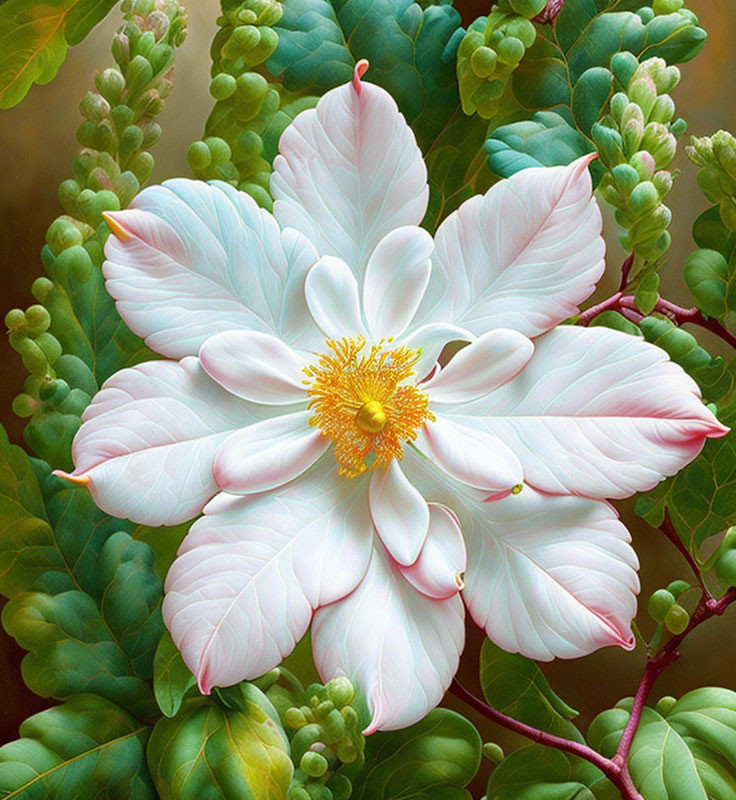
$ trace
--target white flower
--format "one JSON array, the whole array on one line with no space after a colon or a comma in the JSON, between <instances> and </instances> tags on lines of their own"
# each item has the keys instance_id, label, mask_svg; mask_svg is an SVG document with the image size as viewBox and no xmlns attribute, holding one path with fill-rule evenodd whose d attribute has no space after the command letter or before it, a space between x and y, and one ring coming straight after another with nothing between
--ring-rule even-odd
<instances>
[{"instance_id":1,"label":"white flower","mask_svg":"<svg viewBox=\"0 0 736 800\"><path fill-rule=\"evenodd\" d=\"M524 171L466 202L440 225L434 240L419 226L429 201L424 162L409 128L388 93L358 79L325 95L314 109L300 114L283 134L272 180L273 217L227 184L176 180L142 191L129 210L108 215L107 286L127 324L166 359L117 372L94 398L74 443L75 480L86 483L105 512L151 525L179 523L205 512L192 526L165 583L164 621L203 691L259 676L283 660L312 623L314 657L324 681L345 672L363 686L374 714L367 731L408 726L439 702L456 669L463 642L463 595L473 617L499 645L537 659L580 656L608 643L631 647L638 580L628 534L605 499L649 488L697 456L706 437L726 432L704 405L692 380L659 349L613 330L554 326L576 312L604 271L601 223L584 158L565 168ZM440 370L438 355L451 342L467 342Z\"/></svg>"}]
</instances>

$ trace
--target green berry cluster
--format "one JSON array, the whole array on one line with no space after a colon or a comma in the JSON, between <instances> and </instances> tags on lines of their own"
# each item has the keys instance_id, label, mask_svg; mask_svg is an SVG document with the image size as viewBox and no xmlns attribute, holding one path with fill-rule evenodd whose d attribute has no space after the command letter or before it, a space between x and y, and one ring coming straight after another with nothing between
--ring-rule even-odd
<instances>
[{"instance_id":1,"label":"green berry cluster","mask_svg":"<svg viewBox=\"0 0 736 800\"><path fill-rule=\"evenodd\" d=\"M662 16L677 13L694 24L698 25L698 19L695 14L684 7L686 0L653 0L651 4L651 8L645 7L637 12L647 22L655 16Z\"/></svg>"},{"instance_id":2,"label":"green berry cluster","mask_svg":"<svg viewBox=\"0 0 736 800\"><path fill-rule=\"evenodd\" d=\"M649 599L648 610L651 617L659 624L663 624L665 628L673 634L677 635L685 631L690 622L690 616L687 610L678 603L678 598L691 587L686 581L676 580L669 584L666 588L655 591Z\"/></svg>"},{"instance_id":3,"label":"green berry cluster","mask_svg":"<svg viewBox=\"0 0 736 800\"><path fill-rule=\"evenodd\" d=\"M360 732L358 713L351 704L355 698L355 688L347 677L337 677L325 685L311 684L305 691L303 704L286 708L282 715L282 720L291 737L291 756L297 767L286 800L348 800L352 793L352 784L347 776L337 771L344 765L360 763L363 757L364 739Z\"/></svg>"},{"instance_id":4,"label":"green berry cluster","mask_svg":"<svg viewBox=\"0 0 736 800\"><path fill-rule=\"evenodd\" d=\"M616 220L626 232L620 241L627 252L634 252L636 259L632 279L645 263L656 263L670 247L671 237L668 230L672 214L663 201L672 187L673 175L668 169L676 153L677 139L686 129L682 119L674 120L675 106L670 94L680 81L680 71L659 58L651 58L640 64L632 53L622 52L613 56L610 67L621 90L612 95L609 113L592 127L592 137L607 172L601 182L600 190L604 199L616 209ZM658 286L658 275L652 274Z\"/></svg>"},{"instance_id":5,"label":"green berry cluster","mask_svg":"<svg viewBox=\"0 0 736 800\"><path fill-rule=\"evenodd\" d=\"M498 112L510 78L522 59L526 51L536 40L536 29L531 20L544 10L548 0L500 0L487 17L481 17L473 22L459 45L457 56L457 73L463 110L468 116L477 112L481 118L490 119Z\"/></svg>"},{"instance_id":6,"label":"green berry cluster","mask_svg":"<svg viewBox=\"0 0 736 800\"><path fill-rule=\"evenodd\" d=\"M79 106L85 119L76 133L83 148L73 162L73 177L59 186L59 199L66 212L49 226L41 255L48 277L37 278L31 289L38 303L25 310L13 309L5 316L10 340L30 374L12 406L15 413L29 420L23 434L31 450L54 466L71 469L70 447L84 409L102 381L118 368L137 361L145 351L140 341L122 324L111 299L104 293L101 269L104 244L109 231L101 216L104 211L117 210L127 205L154 168L149 149L162 134L155 118L171 88L170 75L175 48L184 40L186 20L182 7L174 0L124 0L124 25L114 38L112 49L115 65L96 75L96 92L88 92Z\"/></svg>"},{"instance_id":7,"label":"green berry cluster","mask_svg":"<svg viewBox=\"0 0 736 800\"><path fill-rule=\"evenodd\" d=\"M736 136L721 129L711 137L693 138L685 151L691 161L700 167L697 178L699 186L708 200L719 207L720 216L723 223L730 231L736 231Z\"/></svg>"},{"instance_id":8,"label":"green berry cluster","mask_svg":"<svg viewBox=\"0 0 736 800\"><path fill-rule=\"evenodd\" d=\"M248 193L262 206L271 210L272 204L269 189L271 166L280 133L298 112L315 104L316 98L305 98L286 92L279 84L271 83L261 73L265 62L276 50L278 37L272 26L282 17L282 4L273 0L244 0L226 9L217 21L219 28L211 48L213 62L210 92L216 102L205 128L205 137L191 145L188 152L189 165L197 177L207 180L216 179L223 180Z\"/></svg>"}]
</instances>

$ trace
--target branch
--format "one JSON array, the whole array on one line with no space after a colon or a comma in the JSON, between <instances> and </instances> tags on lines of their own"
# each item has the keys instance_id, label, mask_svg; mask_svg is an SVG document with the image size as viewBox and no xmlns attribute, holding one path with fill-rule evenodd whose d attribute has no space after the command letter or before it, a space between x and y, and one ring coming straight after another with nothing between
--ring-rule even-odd
<instances>
[{"instance_id":1,"label":"branch","mask_svg":"<svg viewBox=\"0 0 736 800\"><path fill-rule=\"evenodd\" d=\"M702 573L697 563L691 553L685 546L676 531L672 523L669 511L665 510L664 520L658 528L670 541L685 559L694 575L703 594L706 599L714 599L703 578Z\"/></svg>"},{"instance_id":2,"label":"branch","mask_svg":"<svg viewBox=\"0 0 736 800\"><path fill-rule=\"evenodd\" d=\"M566 752L583 759L597 767L616 787L621 793L623 800L644 800L633 785L626 763L619 763L605 757L587 745L557 736L528 725L498 711L465 689L455 678L448 690L488 719L505 728L541 744Z\"/></svg>"}]
</instances>

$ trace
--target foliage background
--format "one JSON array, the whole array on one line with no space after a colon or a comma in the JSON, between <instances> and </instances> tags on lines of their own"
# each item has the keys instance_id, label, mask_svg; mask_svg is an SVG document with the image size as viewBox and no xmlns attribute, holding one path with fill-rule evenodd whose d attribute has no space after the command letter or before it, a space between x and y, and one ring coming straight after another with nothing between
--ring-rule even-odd
<instances>
[{"instance_id":1,"label":"foliage background","mask_svg":"<svg viewBox=\"0 0 736 800\"><path fill-rule=\"evenodd\" d=\"M108 44L121 16L114 11L83 44L71 51L56 80L48 86L34 87L21 106L0 112L0 266L3 310L33 304L29 286L43 272L39 256L47 226L60 213L55 188L68 174L71 161L78 148L74 133L80 119L75 103L92 84L94 71L110 62ZM683 80L674 95L679 113L689 121L689 133L706 136L720 128L736 130L736 65L731 44L736 37L736 3L732 0L688 0L687 7L696 13L710 37L702 54L683 68ZM177 59L173 92L162 115L163 139L156 148L156 169L151 182L189 173L185 158L188 145L199 137L213 101L208 92L209 46L219 8L218 0L193 0L187 4L190 16L189 36ZM609 649L572 663L557 661L545 670L557 690L575 708L586 709L581 720L584 727L596 713L635 691L645 656ZM666 694L679 695L697 686L718 685L736 690L736 635L724 636L729 624L703 627L688 639L687 649L694 653L668 671L658 685L655 699ZM688 306L690 301L681 276L683 262L692 248L691 223L708 205L695 185L695 168L680 152L674 165L683 171L667 201L676 220L668 265L662 275L668 298ZM52 703L30 693L21 681L19 665L23 652L0 628L0 744L16 738L19 722ZM676 577L687 577L682 561L661 536L633 514L633 502L619 504L641 560L644 597ZM26 372L5 338L0 338L0 416L14 443L22 444L22 422L9 410L13 398L21 389ZM468 687L477 690L477 662L483 635L470 622L460 677ZM451 698L448 705L471 717L487 741L509 742L512 735L491 726ZM466 24L488 11L489 0L454 0ZM598 293L604 298L614 290L621 253L615 244L609 246L610 284L604 279ZM480 798L488 778L483 767L471 791ZM707 332L698 332L702 342L714 355L720 351L718 340L711 341ZM612 223L608 243L617 242Z\"/></svg>"}]
</instances>

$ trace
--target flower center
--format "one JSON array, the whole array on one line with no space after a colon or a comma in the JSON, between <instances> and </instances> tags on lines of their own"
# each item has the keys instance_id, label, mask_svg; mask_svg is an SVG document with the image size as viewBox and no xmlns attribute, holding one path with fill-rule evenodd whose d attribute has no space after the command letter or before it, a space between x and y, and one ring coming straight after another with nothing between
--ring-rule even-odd
<instances>
[{"instance_id":1,"label":"flower center","mask_svg":"<svg viewBox=\"0 0 736 800\"><path fill-rule=\"evenodd\" d=\"M425 422L435 420L429 409L427 395L407 380L414 375L414 369L420 356L420 350L403 347L389 349L391 338L368 346L363 336L326 342L329 352L318 355L316 363L304 370L308 378L305 382L310 399L308 406L314 413L309 424L319 427L324 436L332 441L340 475L354 477L379 466L386 467L392 458L402 459L404 442L416 439L416 430Z\"/></svg>"}]
</instances>

